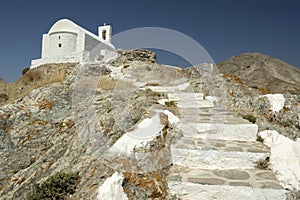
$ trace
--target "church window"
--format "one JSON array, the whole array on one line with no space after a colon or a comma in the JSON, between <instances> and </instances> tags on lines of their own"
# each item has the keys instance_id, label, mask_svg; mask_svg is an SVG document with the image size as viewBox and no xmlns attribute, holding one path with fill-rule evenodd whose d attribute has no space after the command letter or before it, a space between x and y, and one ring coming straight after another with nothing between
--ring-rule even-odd
<instances>
[{"instance_id":1,"label":"church window","mask_svg":"<svg viewBox=\"0 0 300 200\"><path fill-rule=\"evenodd\" d=\"M106 40L106 30L103 30L102 33L102 39L105 40Z\"/></svg>"}]
</instances>

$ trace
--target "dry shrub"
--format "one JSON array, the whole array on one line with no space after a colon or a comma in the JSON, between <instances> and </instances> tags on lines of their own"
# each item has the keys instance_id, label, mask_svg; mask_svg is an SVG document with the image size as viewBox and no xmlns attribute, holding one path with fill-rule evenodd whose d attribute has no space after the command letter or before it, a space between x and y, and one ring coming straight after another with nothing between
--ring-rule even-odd
<instances>
[{"instance_id":1,"label":"dry shrub","mask_svg":"<svg viewBox=\"0 0 300 200\"><path fill-rule=\"evenodd\" d=\"M254 163L256 164L255 167L256 169L265 170L269 170L270 168L270 166L269 157L265 158L267 159L261 159Z\"/></svg>"},{"instance_id":2,"label":"dry shrub","mask_svg":"<svg viewBox=\"0 0 300 200\"><path fill-rule=\"evenodd\" d=\"M38 81L42 79L42 73L40 71L36 70L30 70L22 76L19 81L24 85L28 85L34 82Z\"/></svg>"},{"instance_id":3,"label":"dry shrub","mask_svg":"<svg viewBox=\"0 0 300 200\"><path fill-rule=\"evenodd\" d=\"M22 70L22 75L25 75L30 69L30 67L27 67Z\"/></svg>"},{"instance_id":4,"label":"dry shrub","mask_svg":"<svg viewBox=\"0 0 300 200\"><path fill-rule=\"evenodd\" d=\"M3 101L7 101L9 98L9 96L5 93L0 93L0 100Z\"/></svg>"}]
</instances>

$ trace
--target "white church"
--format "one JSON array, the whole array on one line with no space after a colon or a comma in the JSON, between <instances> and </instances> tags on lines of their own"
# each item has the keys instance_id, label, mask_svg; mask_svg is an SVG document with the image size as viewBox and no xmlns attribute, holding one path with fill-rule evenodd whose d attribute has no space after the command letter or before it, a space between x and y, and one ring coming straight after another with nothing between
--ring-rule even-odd
<instances>
[{"instance_id":1,"label":"white church","mask_svg":"<svg viewBox=\"0 0 300 200\"><path fill-rule=\"evenodd\" d=\"M42 45L42 51L40 59L36 59L31 61L31 68L37 67L43 64L56 63L82 63L89 62L91 58L95 58L100 59L104 57L113 57L115 54L115 48L111 42L112 34L112 27L109 25L98 26L98 36L84 29L78 25L71 21L67 19L61 19L52 26L47 34L43 34Z\"/></svg>"}]
</instances>

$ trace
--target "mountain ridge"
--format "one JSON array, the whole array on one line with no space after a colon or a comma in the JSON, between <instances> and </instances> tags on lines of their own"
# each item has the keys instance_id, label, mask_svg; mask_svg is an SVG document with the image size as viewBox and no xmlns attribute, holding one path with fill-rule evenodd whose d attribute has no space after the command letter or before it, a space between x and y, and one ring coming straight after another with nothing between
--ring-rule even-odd
<instances>
[{"instance_id":1,"label":"mountain ridge","mask_svg":"<svg viewBox=\"0 0 300 200\"><path fill-rule=\"evenodd\" d=\"M220 72L226 74L233 74L243 79L244 82L253 88L265 88L272 92L270 93L295 94L300 94L300 69L288 63L277 58L275 58L256 52L250 52L235 56L228 59L217 64Z\"/></svg>"}]
</instances>

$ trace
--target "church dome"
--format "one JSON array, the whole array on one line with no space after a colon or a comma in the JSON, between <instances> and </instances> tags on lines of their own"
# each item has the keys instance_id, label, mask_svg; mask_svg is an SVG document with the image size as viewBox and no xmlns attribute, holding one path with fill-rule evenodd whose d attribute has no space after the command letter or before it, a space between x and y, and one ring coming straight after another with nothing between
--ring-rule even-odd
<instances>
[{"instance_id":1,"label":"church dome","mask_svg":"<svg viewBox=\"0 0 300 200\"><path fill-rule=\"evenodd\" d=\"M62 19L58 21L51 27L50 31L49 29L49 34L57 32L69 32L78 33L80 31L80 27L78 25L71 21L67 19Z\"/></svg>"}]
</instances>

